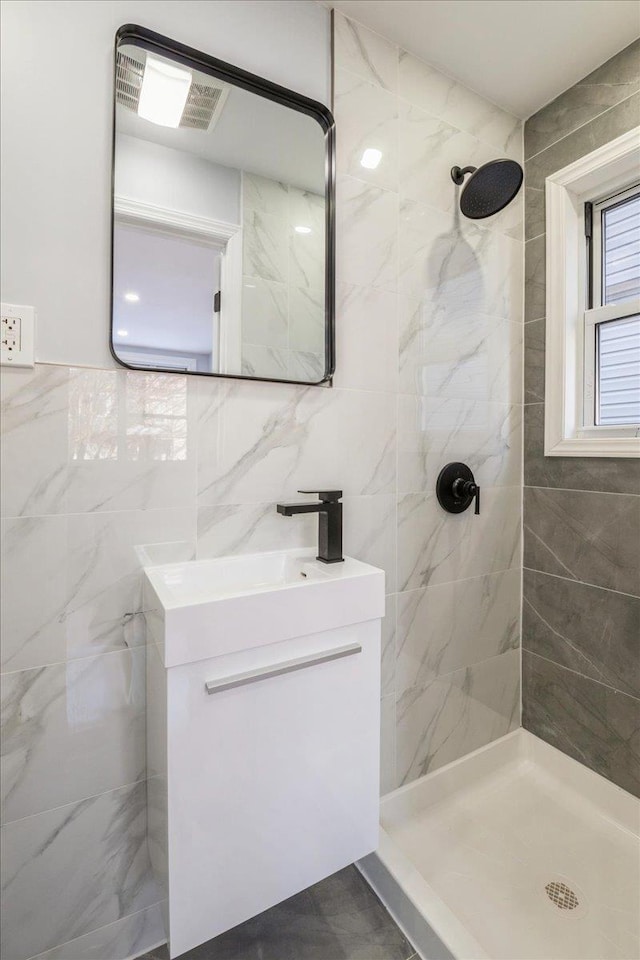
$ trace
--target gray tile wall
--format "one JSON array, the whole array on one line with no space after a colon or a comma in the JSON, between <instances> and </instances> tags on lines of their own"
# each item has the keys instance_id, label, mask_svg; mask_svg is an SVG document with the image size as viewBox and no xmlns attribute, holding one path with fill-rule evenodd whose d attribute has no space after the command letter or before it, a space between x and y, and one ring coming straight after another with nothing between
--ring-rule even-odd
<instances>
[{"instance_id":1,"label":"gray tile wall","mask_svg":"<svg viewBox=\"0 0 640 960\"><path fill-rule=\"evenodd\" d=\"M525 125L525 237L524 518L523 643L523 726L629 791L640 794L640 460L544 457L545 263L544 181L550 174L640 123L640 41L636 41L529 119Z\"/></svg>"}]
</instances>

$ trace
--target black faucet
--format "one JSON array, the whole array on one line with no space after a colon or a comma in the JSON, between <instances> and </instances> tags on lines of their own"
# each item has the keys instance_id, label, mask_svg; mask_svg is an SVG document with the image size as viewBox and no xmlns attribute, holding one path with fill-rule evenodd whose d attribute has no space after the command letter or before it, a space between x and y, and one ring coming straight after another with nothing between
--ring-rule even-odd
<instances>
[{"instance_id":1,"label":"black faucet","mask_svg":"<svg viewBox=\"0 0 640 960\"><path fill-rule=\"evenodd\" d=\"M319 543L317 560L327 563L342 562L342 511L343 505L339 502L342 496L342 490L317 491L299 490L299 493L307 494L316 493L320 499L319 502L305 503L277 504L277 512L284 516L291 516L304 513L319 513Z\"/></svg>"}]
</instances>

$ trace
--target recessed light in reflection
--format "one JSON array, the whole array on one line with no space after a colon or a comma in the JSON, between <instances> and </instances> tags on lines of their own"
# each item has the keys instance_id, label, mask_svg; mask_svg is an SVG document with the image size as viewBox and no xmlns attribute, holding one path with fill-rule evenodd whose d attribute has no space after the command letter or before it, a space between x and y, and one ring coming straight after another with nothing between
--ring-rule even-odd
<instances>
[{"instance_id":1,"label":"recessed light in reflection","mask_svg":"<svg viewBox=\"0 0 640 960\"><path fill-rule=\"evenodd\" d=\"M128 302L134 303L139 302L140 298L138 294L134 292L128 292L124 294L124 299Z\"/></svg>"},{"instance_id":2,"label":"recessed light in reflection","mask_svg":"<svg viewBox=\"0 0 640 960\"><path fill-rule=\"evenodd\" d=\"M295 232L299 233L300 234L309 234L312 232L310 227L301 225L295 227Z\"/></svg>"},{"instance_id":3,"label":"recessed light in reflection","mask_svg":"<svg viewBox=\"0 0 640 960\"><path fill-rule=\"evenodd\" d=\"M123 329L118 329L116 332L118 337L127 337L128 335L128 331Z\"/></svg>"},{"instance_id":4,"label":"recessed light in reflection","mask_svg":"<svg viewBox=\"0 0 640 960\"><path fill-rule=\"evenodd\" d=\"M373 148L369 148L364 151L360 162L362 167L369 169L376 169L380 162L382 157L382 153L380 150Z\"/></svg>"}]
</instances>

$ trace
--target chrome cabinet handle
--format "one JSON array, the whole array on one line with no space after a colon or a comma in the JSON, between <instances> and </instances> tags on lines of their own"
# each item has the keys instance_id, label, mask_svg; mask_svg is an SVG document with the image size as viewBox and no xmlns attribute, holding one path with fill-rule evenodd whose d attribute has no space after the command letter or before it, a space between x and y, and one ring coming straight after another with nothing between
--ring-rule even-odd
<instances>
[{"instance_id":1,"label":"chrome cabinet handle","mask_svg":"<svg viewBox=\"0 0 640 960\"><path fill-rule=\"evenodd\" d=\"M353 643L343 646L334 648L323 653L304 656L280 662L276 664L237 674L217 680L205 682L205 688L207 694L213 694L236 687L278 676L321 663L338 659L359 653L363 650L359 643Z\"/></svg>"}]
</instances>

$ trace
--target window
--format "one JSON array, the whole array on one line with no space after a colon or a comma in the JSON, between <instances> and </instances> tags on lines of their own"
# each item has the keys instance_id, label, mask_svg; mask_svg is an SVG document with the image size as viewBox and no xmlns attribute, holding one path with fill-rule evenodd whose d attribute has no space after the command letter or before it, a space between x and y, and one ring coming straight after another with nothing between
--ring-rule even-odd
<instances>
[{"instance_id":1,"label":"window","mask_svg":"<svg viewBox=\"0 0 640 960\"><path fill-rule=\"evenodd\" d=\"M585 429L640 426L640 184L593 203L588 201L585 208L585 228L589 258L584 331L584 379L583 425Z\"/></svg>"},{"instance_id":2,"label":"window","mask_svg":"<svg viewBox=\"0 0 640 960\"><path fill-rule=\"evenodd\" d=\"M549 456L640 456L640 181L640 128L635 129L546 178L547 264L545 427L545 454Z\"/></svg>"}]
</instances>

